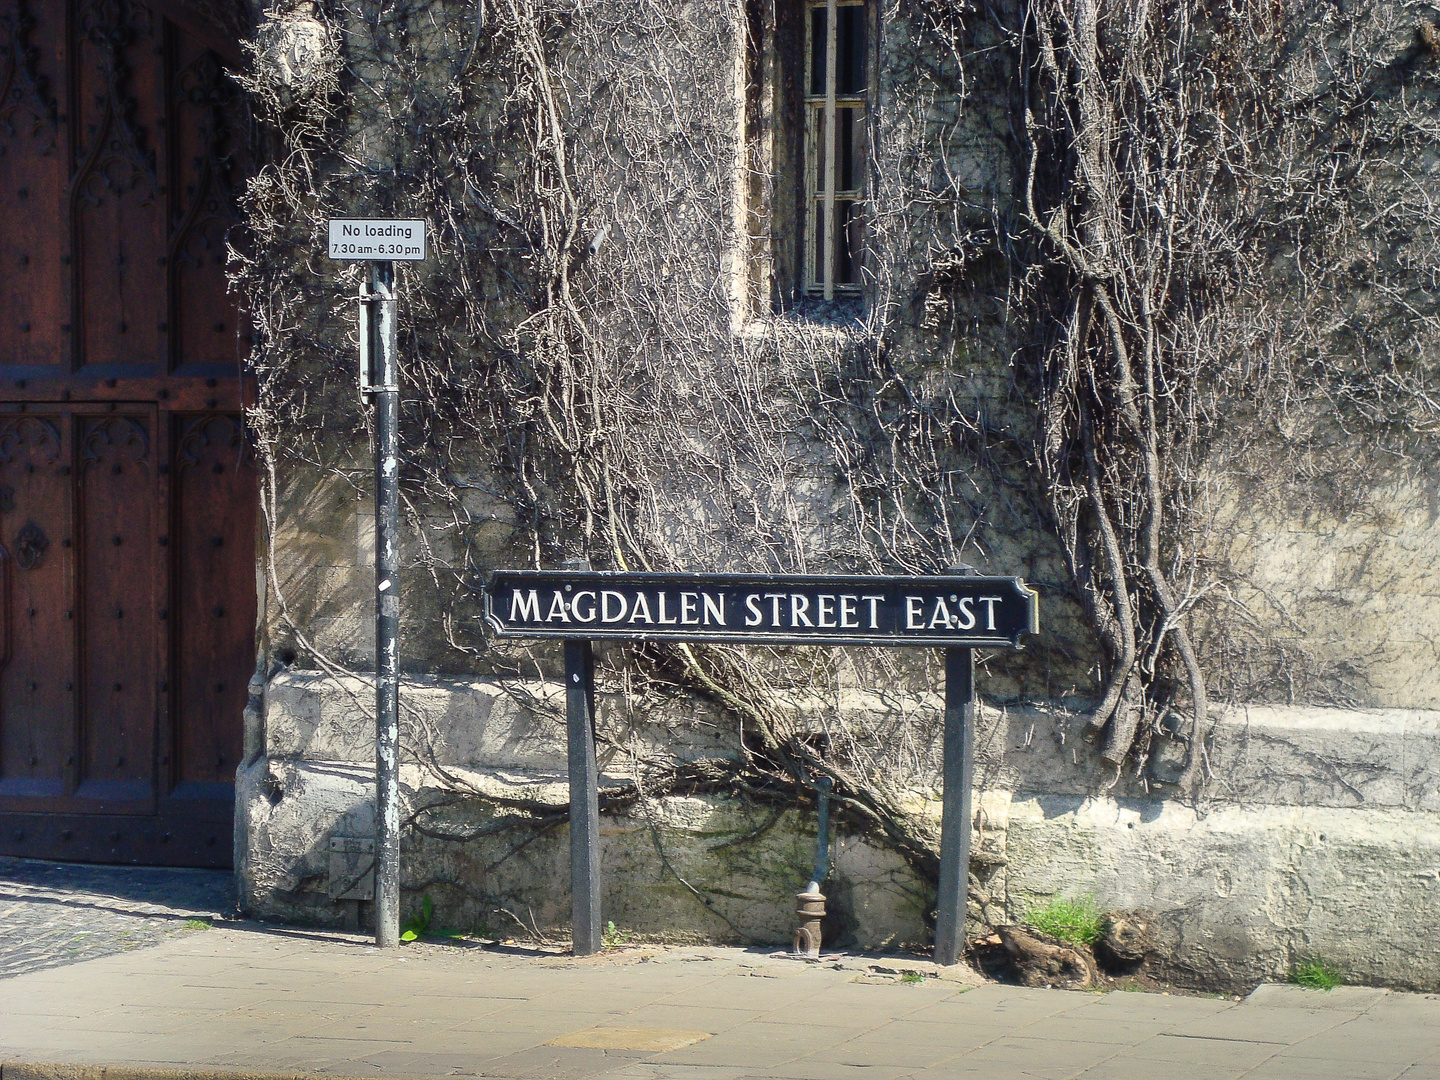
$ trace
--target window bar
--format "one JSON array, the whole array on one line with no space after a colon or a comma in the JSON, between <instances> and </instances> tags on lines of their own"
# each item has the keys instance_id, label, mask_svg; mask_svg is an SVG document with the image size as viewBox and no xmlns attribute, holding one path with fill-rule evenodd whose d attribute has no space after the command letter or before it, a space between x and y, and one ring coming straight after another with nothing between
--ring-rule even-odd
<instances>
[{"instance_id":1,"label":"window bar","mask_svg":"<svg viewBox=\"0 0 1440 1080\"><path fill-rule=\"evenodd\" d=\"M822 228L823 280L824 298L828 301L834 299L834 273L837 254L835 237L837 121L836 93L838 81L838 0L826 0L827 17L826 22L824 134L825 144L825 164L824 175L821 179L823 194Z\"/></svg>"}]
</instances>

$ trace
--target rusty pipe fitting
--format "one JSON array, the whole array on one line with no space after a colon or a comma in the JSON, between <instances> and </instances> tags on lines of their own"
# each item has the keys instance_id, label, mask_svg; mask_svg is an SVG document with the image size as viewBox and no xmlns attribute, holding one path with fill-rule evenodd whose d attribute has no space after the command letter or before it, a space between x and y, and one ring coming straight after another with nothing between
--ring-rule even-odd
<instances>
[{"instance_id":1,"label":"rusty pipe fitting","mask_svg":"<svg viewBox=\"0 0 1440 1080\"><path fill-rule=\"evenodd\" d=\"M796 914L800 924L794 935L792 951L796 954L816 958L820 956L821 940L821 921L825 914L825 895L817 891L805 891L796 894ZM812 883L811 890L816 889Z\"/></svg>"}]
</instances>

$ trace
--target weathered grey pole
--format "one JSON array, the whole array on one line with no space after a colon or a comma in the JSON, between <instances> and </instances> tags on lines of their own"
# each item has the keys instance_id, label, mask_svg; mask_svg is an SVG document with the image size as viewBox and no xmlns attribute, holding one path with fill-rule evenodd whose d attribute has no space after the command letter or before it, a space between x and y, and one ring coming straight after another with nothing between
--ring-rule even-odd
<instances>
[{"instance_id":1,"label":"weathered grey pole","mask_svg":"<svg viewBox=\"0 0 1440 1080\"><path fill-rule=\"evenodd\" d=\"M598 823L598 783L594 733L593 653L589 640L565 640L564 646L567 705L567 732L570 799L570 843L572 898L572 931L574 955L590 955L602 949L599 866Z\"/></svg>"},{"instance_id":2,"label":"weathered grey pole","mask_svg":"<svg viewBox=\"0 0 1440 1080\"><path fill-rule=\"evenodd\" d=\"M399 504L398 379L396 305L393 262L371 261L369 320L374 381L375 427L376 611L377 672L376 751L375 925L376 945L384 949L399 946L398 622L399 618L398 539Z\"/></svg>"},{"instance_id":3,"label":"weathered grey pole","mask_svg":"<svg viewBox=\"0 0 1440 1080\"><path fill-rule=\"evenodd\" d=\"M963 949L972 818L971 793L973 782L973 738L975 707L973 650L969 646L945 648L946 691L944 724L942 828L934 959L939 965L954 965Z\"/></svg>"}]
</instances>

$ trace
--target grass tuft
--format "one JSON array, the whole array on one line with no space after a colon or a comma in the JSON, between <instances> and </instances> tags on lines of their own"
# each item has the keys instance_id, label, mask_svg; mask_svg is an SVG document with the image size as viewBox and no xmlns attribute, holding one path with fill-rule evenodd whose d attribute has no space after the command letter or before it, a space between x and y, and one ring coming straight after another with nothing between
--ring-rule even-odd
<instances>
[{"instance_id":1,"label":"grass tuft","mask_svg":"<svg viewBox=\"0 0 1440 1080\"><path fill-rule=\"evenodd\" d=\"M183 925L183 929L192 930L207 930L212 928L212 924L208 920L196 918L186 921Z\"/></svg>"},{"instance_id":2,"label":"grass tuft","mask_svg":"<svg viewBox=\"0 0 1440 1080\"><path fill-rule=\"evenodd\" d=\"M1343 983L1342 975L1338 969L1325 961L1313 958L1307 958L1298 962L1288 975L1288 981L1296 985L1307 988L1327 991Z\"/></svg>"},{"instance_id":3,"label":"grass tuft","mask_svg":"<svg viewBox=\"0 0 1440 1080\"><path fill-rule=\"evenodd\" d=\"M1027 913L1026 922L1035 929L1070 944L1083 945L1093 944L1101 935L1103 916L1093 897L1082 897L1075 899L1057 898Z\"/></svg>"}]
</instances>

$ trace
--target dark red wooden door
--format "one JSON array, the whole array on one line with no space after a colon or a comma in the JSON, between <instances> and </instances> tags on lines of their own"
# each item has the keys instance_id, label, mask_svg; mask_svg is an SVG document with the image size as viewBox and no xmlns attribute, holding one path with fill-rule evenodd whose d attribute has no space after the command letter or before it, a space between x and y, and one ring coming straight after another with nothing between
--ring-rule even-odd
<instances>
[{"instance_id":1,"label":"dark red wooden door","mask_svg":"<svg viewBox=\"0 0 1440 1080\"><path fill-rule=\"evenodd\" d=\"M240 320L225 285L226 235L237 214L234 193L247 168L242 103L223 73L215 29L169 0L0 0L0 398L0 853L77 860L213 866L230 865L234 774L240 757L242 713L255 654L255 480L240 418L243 396Z\"/></svg>"}]
</instances>

